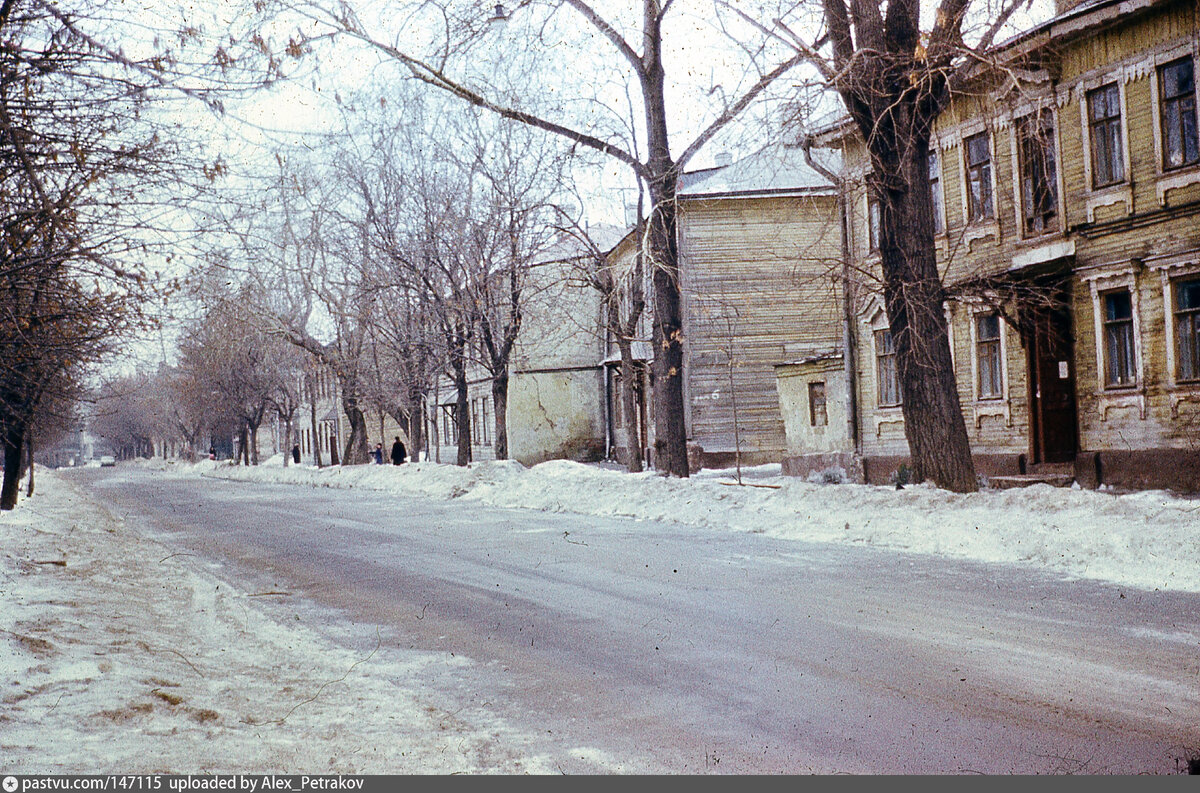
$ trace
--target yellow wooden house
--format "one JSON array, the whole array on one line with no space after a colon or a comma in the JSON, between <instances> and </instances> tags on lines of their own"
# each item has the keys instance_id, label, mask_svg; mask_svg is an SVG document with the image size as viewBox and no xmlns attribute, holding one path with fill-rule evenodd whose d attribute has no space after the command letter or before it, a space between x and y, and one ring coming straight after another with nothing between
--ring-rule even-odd
<instances>
[{"instance_id":1,"label":"yellow wooden house","mask_svg":"<svg viewBox=\"0 0 1200 793\"><path fill-rule=\"evenodd\" d=\"M1055 471L1089 486L1200 488L1200 148L1196 72L1200 54L1200 13L1194 0L1094 0L1081 3L1060 2L1055 18L998 47L996 68L980 69L972 95L957 98L937 122L928 163L938 227L937 257L952 299L945 305L961 401L978 472L985 477ZM853 444L868 481L887 482L906 460L907 451L887 322L880 297L864 283L854 303L855 392L847 397L858 413ZM854 268L877 269L871 206L863 183L867 162L861 142L845 125L824 137L843 146L850 232L847 244Z\"/></svg>"}]
</instances>

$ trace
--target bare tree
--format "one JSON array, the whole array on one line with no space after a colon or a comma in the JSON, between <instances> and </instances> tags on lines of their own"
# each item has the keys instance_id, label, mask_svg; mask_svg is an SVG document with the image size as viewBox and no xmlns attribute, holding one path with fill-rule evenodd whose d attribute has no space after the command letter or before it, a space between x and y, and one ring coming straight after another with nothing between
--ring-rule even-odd
<instances>
[{"instance_id":1,"label":"bare tree","mask_svg":"<svg viewBox=\"0 0 1200 793\"><path fill-rule=\"evenodd\" d=\"M572 95L566 102L545 92L506 90L487 84L494 75L495 59L485 52L497 43L489 36L482 4L459 5L446 2L421 2L390 17L422 26L418 29L374 33L347 4L306 3L301 10L331 33L355 39L387 55L410 76L436 90L507 119L557 135L632 168L646 184L650 196L647 255L652 268L654 321L654 417L656 428L656 466L674 476L688 476L683 388L683 329L676 229L676 192L679 173L706 143L737 119L773 83L805 59L801 53L773 54L769 35L731 48L731 55L740 56L745 66L733 91L709 85L707 104L696 109L708 119L706 125L676 155L669 132L669 83L664 54L677 34L682 43L707 24L705 14L672 19L675 0L632 0L611 19L586 0L522 0L514 7L529 18L521 29L523 54L543 67L539 79L557 70L578 80L562 87ZM620 80L631 87L647 149L644 158L634 154L624 122L611 123L610 98L592 90L597 83L595 66L614 62L584 57L572 46L561 46L563 33L580 21L589 29L580 39L604 43L624 70ZM554 63L556 53L568 53L574 62ZM504 57L520 57L514 46L504 50ZM443 31L440 38L430 42L433 29ZM759 34L745 28L738 32L753 37ZM414 41L411 48L395 42Z\"/></svg>"},{"instance_id":2,"label":"bare tree","mask_svg":"<svg viewBox=\"0 0 1200 793\"><path fill-rule=\"evenodd\" d=\"M935 120L978 67L989 60L992 42L1027 0L975 0L983 24L968 45L966 20L974 0L943 0L923 20L920 0L821 0L819 11L824 30L811 36L776 18L770 27L814 65L827 85L838 92L870 156L869 194L879 207L879 250L882 264L884 300L896 351L905 429L916 477L962 493L978 489L952 363L943 307L947 294L938 270L934 242L934 220L928 168L929 144Z\"/></svg>"}]
</instances>

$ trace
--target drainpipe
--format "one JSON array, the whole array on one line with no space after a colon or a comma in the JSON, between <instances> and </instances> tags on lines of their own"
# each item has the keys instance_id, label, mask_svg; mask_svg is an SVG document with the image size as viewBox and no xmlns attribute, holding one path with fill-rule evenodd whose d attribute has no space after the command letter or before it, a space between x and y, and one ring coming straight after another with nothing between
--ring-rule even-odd
<instances>
[{"instance_id":1,"label":"drainpipe","mask_svg":"<svg viewBox=\"0 0 1200 793\"><path fill-rule=\"evenodd\" d=\"M841 223L843 323L843 356L847 393L847 432L856 458L861 459L862 447L858 413L856 339L854 329L853 291L851 277L851 261L849 204L845 184L839 181L838 196L838 209Z\"/></svg>"}]
</instances>

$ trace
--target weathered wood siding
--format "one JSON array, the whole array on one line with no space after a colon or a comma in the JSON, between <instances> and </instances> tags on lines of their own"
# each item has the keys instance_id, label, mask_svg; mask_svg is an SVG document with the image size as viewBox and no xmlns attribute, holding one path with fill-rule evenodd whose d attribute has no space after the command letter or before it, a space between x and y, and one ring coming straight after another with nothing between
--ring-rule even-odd
<instances>
[{"instance_id":1,"label":"weathered wood siding","mask_svg":"<svg viewBox=\"0 0 1200 793\"><path fill-rule=\"evenodd\" d=\"M940 118L934 141L940 160L946 231L937 240L939 260L948 285L1046 260L1070 250L1076 386L1080 451L1112 449L1194 449L1200 447L1200 384L1176 382L1167 362L1173 340L1167 333L1173 279L1200 272L1200 165L1164 173L1158 133L1157 65L1190 54L1200 74L1200 37L1195 3L1166 3L1147 14L1123 18L1108 29L1053 42L1040 54L1048 68L1044 82L1023 86L1018 98L957 102ZM974 452L1019 454L1029 450L1027 362L1018 332L1005 328L1005 397L1001 404L977 399L970 305L951 304L949 312L959 390ZM1019 166L1013 121L1039 107L1052 112L1055 121L1060 225L1046 234L1028 238L1023 232L1018 180ZM908 453L898 409L877 407L872 330L887 326L868 287L859 306L859 371L864 456ZM1091 188L1085 92L1108 82L1117 82L1121 89L1126 178L1120 185L1098 190ZM1100 295L1113 288L1129 288L1136 304L1137 384L1121 388L1105 388L1096 316ZM990 134L995 219L967 225L963 139L981 130ZM867 250L867 198L860 182L852 194L854 259L869 269L878 265ZM848 139L843 150L848 172L863 174L867 161L860 140Z\"/></svg>"},{"instance_id":2,"label":"weathered wood siding","mask_svg":"<svg viewBox=\"0 0 1200 793\"><path fill-rule=\"evenodd\" d=\"M759 461L780 461L786 445L774 367L781 363L841 347L841 314L840 291L841 256L836 197L824 196L694 199L681 202L680 233L685 305L686 395L690 407L689 438L707 453L728 453L734 451L734 406L742 454Z\"/></svg>"}]
</instances>

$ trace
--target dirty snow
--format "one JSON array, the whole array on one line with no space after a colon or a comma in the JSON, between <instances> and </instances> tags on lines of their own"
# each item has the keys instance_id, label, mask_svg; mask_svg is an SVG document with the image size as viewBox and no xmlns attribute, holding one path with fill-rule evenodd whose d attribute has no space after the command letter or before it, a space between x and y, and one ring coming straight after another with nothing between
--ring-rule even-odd
<instances>
[{"instance_id":1,"label":"dirty snow","mask_svg":"<svg viewBox=\"0 0 1200 793\"><path fill-rule=\"evenodd\" d=\"M62 477L38 469L36 494L0 517L0 603L0 751L5 773L247 773L342 774L559 773L557 763L479 704L448 710L422 677L473 663L467 658L399 648L380 635L371 647L350 649L307 629L299 615L283 620L267 613L253 593L240 591L203 568L198 560L142 536ZM575 751L587 771L623 771L619 764L586 747Z\"/></svg>"},{"instance_id":2,"label":"dirty snow","mask_svg":"<svg viewBox=\"0 0 1200 793\"><path fill-rule=\"evenodd\" d=\"M472 665L471 659L400 648L380 637L375 647L350 648L264 607L257 593L239 591L198 560L148 539L71 483L69 472L38 471L38 493L0 516L0 601L0 755L10 773L268 773L557 773L560 769L532 737L512 728L481 705L454 706L438 700L425 676ZM894 488L809 482L781 476L778 465L746 469L743 487L733 483L734 471L706 471L684 480L556 460L529 468L511 461L455 466L424 462L395 466L285 467L278 456L255 468L205 461L193 465L159 460L137 463L164 476L229 478L313 487L354 488L507 507L658 520L807 541L864 545L1048 570L1069 579L1093 578L1146 589L1200 591L1200 501L1162 492L1116 494L1045 486L959 495L924 486ZM623 772L630 769L587 746L570 750L589 770Z\"/></svg>"},{"instance_id":3,"label":"dirty snow","mask_svg":"<svg viewBox=\"0 0 1200 793\"><path fill-rule=\"evenodd\" d=\"M823 484L782 476L778 464L743 469L743 487L735 484L735 470L705 470L685 480L651 473L632 474L605 466L554 460L528 468L514 461L482 462L463 467L428 462L340 467L284 466L279 455L259 466L245 467L207 460L193 465L156 460L140 463L179 476L205 476L333 488L355 488L536 510L666 521L799 540L863 545L984 562L1031 566L1072 579L1087 578L1152 590L1200 591L1200 500L1159 490L1123 494L1043 485L959 495L925 485L902 488L844 484Z\"/></svg>"}]
</instances>

